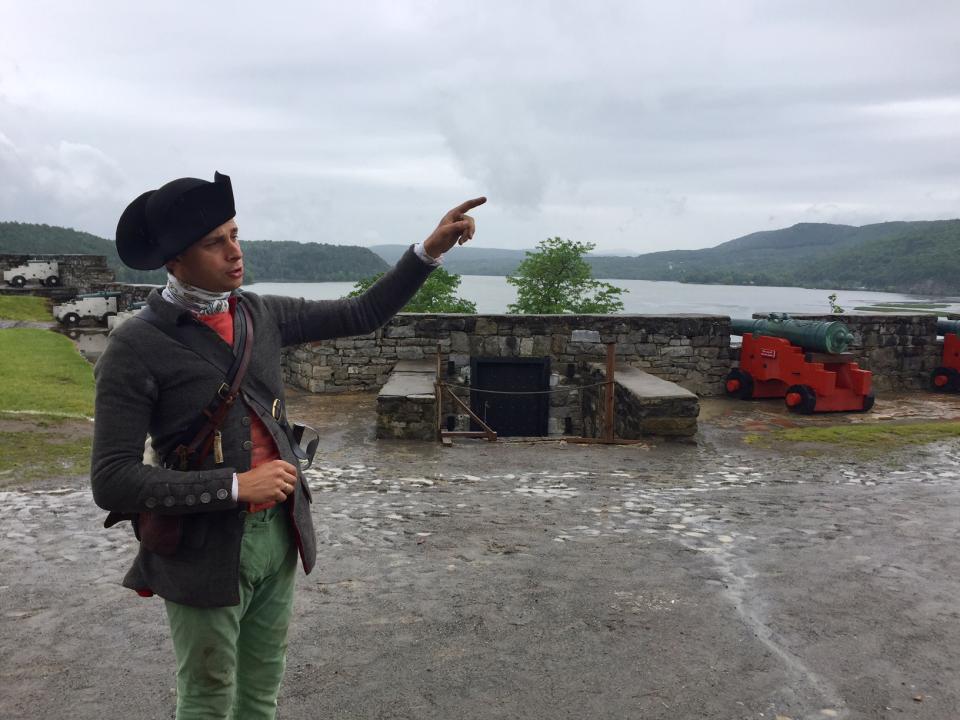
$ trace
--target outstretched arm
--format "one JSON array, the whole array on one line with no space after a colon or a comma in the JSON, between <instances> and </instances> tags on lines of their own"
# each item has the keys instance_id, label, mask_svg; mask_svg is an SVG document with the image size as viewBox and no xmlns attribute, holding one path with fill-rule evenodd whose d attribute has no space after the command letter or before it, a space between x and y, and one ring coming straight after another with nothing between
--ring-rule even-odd
<instances>
[{"instance_id":1,"label":"outstretched arm","mask_svg":"<svg viewBox=\"0 0 960 720\"><path fill-rule=\"evenodd\" d=\"M368 334L382 326L406 305L429 275L433 268L422 261L410 248L393 267L359 297L336 300L311 301L277 296L264 296L263 301L277 320L281 333L283 346L338 337ZM467 201L447 212L424 243L424 249L429 256L437 258L455 246L467 242L475 233L475 220L465 213L487 201L481 197Z\"/></svg>"}]
</instances>

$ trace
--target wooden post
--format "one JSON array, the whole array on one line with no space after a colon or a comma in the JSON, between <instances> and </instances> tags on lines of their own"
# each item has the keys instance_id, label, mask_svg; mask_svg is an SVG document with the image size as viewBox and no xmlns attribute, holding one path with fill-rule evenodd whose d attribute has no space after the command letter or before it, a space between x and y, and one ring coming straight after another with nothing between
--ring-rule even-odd
<instances>
[{"instance_id":1,"label":"wooden post","mask_svg":"<svg viewBox=\"0 0 960 720\"><path fill-rule=\"evenodd\" d=\"M441 350L439 341L437 347L437 365L435 387L435 391L437 407L437 427L438 439L445 444L450 444L450 437L484 437L489 441L497 441L497 433L480 418L450 389L448 391L452 400L458 404L482 427L484 431L444 431L442 420L442 402L444 389L448 386L441 380L442 373Z\"/></svg>"},{"instance_id":2,"label":"wooden post","mask_svg":"<svg viewBox=\"0 0 960 720\"><path fill-rule=\"evenodd\" d=\"M611 444L614 440L614 407L615 389L614 385L615 361L615 343L607 343L606 374L605 417L604 440Z\"/></svg>"},{"instance_id":3,"label":"wooden post","mask_svg":"<svg viewBox=\"0 0 960 720\"><path fill-rule=\"evenodd\" d=\"M442 380L441 371L442 367L441 354L441 345L439 341L437 344L436 361L435 398L437 411L436 416L437 426L437 438L442 439L443 430L442 419Z\"/></svg>"},{"instance_id":4,"label":"wooden post","mask_svg":"<svg viewBox=\"0 0 960 720\"><path fill-rule=\"evenodd\" d=\"M450 393L451 398L463 408L484 430L483 435L489 440L494 442L497 438L497 433L491 428L478 416L451 390ZM450 436L452 433L443 430L440 435L445 436Z\"/></svg>"}]
</instances>

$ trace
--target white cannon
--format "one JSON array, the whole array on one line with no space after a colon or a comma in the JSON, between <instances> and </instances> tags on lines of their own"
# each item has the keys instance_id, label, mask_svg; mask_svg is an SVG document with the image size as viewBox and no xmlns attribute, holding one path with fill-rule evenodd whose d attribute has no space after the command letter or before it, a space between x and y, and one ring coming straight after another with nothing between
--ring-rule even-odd
<instances>
[{"instance_id":1,"label":"white cannon","mask_svg":"<svg viewBox=\"0 0 960 720\"><path fill-rule=\"evenodd\" d=\"M92 317L103 323L108 325L109 318L117 314L117 299L121 294L117 292L100 292L80 295L70 301L53 306L53 314L56 320L62 324L69 326L76 326L82 318Z\"/></svg>"},{"instance_id":2,"label":"white cannon","mask_svg":"<svg viewBox=\"0 0 960 720\"><path fill-rule=\"evenodd\" d=\"M56 287L61 285L58 262L54 261L29 261L22 265L11 268L3 272L3 280L13 287L23 287L30 281L36 281L41 285L49 287Z\"/></svg>"}]
</instances>

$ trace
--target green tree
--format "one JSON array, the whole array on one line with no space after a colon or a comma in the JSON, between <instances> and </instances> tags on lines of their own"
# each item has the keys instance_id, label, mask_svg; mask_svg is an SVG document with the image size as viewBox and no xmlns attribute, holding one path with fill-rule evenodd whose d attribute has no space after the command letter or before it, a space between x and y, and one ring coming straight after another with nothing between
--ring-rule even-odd
<instances>
[{"instance_id":1,"label":"green tree","mask_svg":"<svg viewBox=\"0 0 960 720\"><path fill-rule=\"evenodd\" d=\"M596 245L555 237L540 241L535 252L528 252L514 275L507 277L507 282L517 287L517 302L509 305L508 311L512 313L531 314L593 313L606 314L622 310L624 306L620 297L624 290L608 283L595 280L592 275L592 268L584 258Z\"/></svg>"},{"instance_id":2,"label":"green tree","mask_svg":"<svg viewBox=\"0 0 960 720\"><path fill-rule=\"evenodd\" d=\"M405 312L428 313L453 313L476 314L476 304L456 296L461 280L460 275L449 273L443 267L438 267L429 276L426 281L411 300L401 311ZM353 289L347 297L354 297L363 293L384 274L380 273L357 281Z\"/></svg>"}]
</instances>

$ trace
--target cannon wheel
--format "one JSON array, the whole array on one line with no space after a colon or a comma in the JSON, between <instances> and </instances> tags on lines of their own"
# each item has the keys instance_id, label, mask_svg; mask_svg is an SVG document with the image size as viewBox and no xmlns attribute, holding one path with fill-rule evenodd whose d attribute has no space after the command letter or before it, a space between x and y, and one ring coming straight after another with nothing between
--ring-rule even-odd
<instances>
[{"instance_id":1,"label":"cannon wheel","mask_svg":"<svg viewBox=\"0 0 960 720\"><path fill-rule=\"evenodd\" d=\"M753 398L754 382L752 376L746 371L738 369L733 369L728 374L725 381L725 388L728 396L745 400Z\"/></svg>"},{"instance_id":2,"label":"cannon wheel","mask_svg":"<svg viewBox=\"0 0 960 720\"><path fill-rule=\"evenodd\" d=\"M946 367L937 367L931 374L931 386L934 391L939 392L948 392L960 389L960 374L955 369Z\"/></svg>"},{"instance_id":3,"label":"cannon wheel","mask_svg":"<svg viewBox=\"0 0 960 720\"><path fill-rule=\"evenodd\" d=\"M108 322L109 317L116 316L117 313L110 311L100 317L100 322L106 325Z\"/></svg>"},{"instance_id":4,"label":"cannon wheel","mask_svg":"<svg viewBox=\"0 0 960 720\"><path fill-rule=\"evenodd\" d=\"M70 312L64 316L63 321L64 324L70 326L74 326L78 325L80 321L80 316L76 313Z\"/></svg>"},{"instance_id":5,"label":"cannon wheel","mask_svg":"<svg viewBox=\"0 0 960 720\"><path fill-rule=\"evenodd\" d=\"M816 393L811 387L804 385L794 385L787 388L785 398L785 402L789 410L804 414L813 414L816 404Z\"/></svg>"},{"instance_id":6,"label":"cannon wheel","mask_svg":"<svg viewBox=\"0 0 960 720\"><path fill-rule=\"evenodd\" d=\"M51 276L46 279L46 285L49 287L56 287L60 285L60 278L57 276Z\"/></svg>"},{"instance_id":7,"label":"cannon wheel","mask_svg":"<svg viewBox=\"0 0 960 720\"><path fill-rule=\"evenodd\" d=\"M862 412L866 412L870 411L873 407L875 403L875 396L873 392L871 392L864 396Z\"/></svg>"},{"instance_id":8,"label":"cannon wheel","mask_svg":"<svg viewBox=\"0 0 960 720\"><path fill-rule=\"evenodd\" d=\"M22 276L17 275L13 277L11 281L12 286L20 288L24 287L26 283L26 279Z\"/></svg>"}]
</instances>

